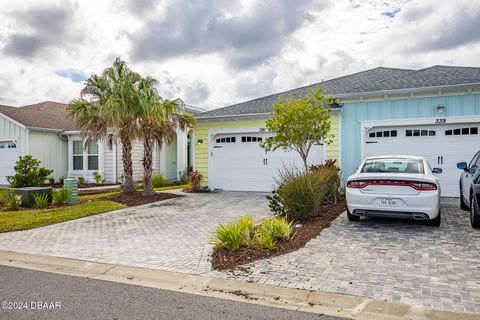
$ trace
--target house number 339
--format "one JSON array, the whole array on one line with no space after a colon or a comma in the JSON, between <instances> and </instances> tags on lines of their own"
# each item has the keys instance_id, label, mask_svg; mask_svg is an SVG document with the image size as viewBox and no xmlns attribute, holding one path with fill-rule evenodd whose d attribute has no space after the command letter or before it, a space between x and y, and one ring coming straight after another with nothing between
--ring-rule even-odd
<instances>
[{"instance_id":1,"label":"house number 339","mask_svg":"<svg viewBox=\"0 0 480 320\"><path fill-rule=\"evenodd\" d=\"M444 118L438 118L436 119L435 120L435 124L442 124L446 123L446 119Z\"/></svg>"}]
</instances>

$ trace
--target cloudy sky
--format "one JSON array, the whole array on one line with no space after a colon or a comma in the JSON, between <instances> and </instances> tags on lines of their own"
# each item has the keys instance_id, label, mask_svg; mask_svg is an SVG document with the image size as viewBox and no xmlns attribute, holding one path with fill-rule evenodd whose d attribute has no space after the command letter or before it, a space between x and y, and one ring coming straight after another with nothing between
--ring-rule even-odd
<instances>
[{"instance_id":1,"label":"cloudy sky","mask_svg":"<svg viewBox=\"0 0 480 320\"><path fill-rule=\"evenodd\" d=\"M67 102L77 97L83 81L93 73L99 73L118 56L127 61L133 69L145 75L150 75L160 80L160 91L167 98L179 97L189 104L209 109L223 106L374 67L383 66L418 69L436 64L468 66L480 66L480 1L396 0L374 1L346 0L248 0L240 1L224 0L101 0L24 1L2 0L0 6L0 104L18 106L48 100Z\"/></svg>"}]
</instances>

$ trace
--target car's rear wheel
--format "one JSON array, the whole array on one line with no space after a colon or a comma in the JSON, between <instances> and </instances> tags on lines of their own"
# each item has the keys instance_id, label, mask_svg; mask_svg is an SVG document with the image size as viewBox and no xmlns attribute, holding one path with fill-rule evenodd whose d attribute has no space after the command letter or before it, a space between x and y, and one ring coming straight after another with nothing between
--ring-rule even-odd
<instances>
[{"instance_id":1,"label":"car's rear wheel","mask_svg":"<svg viewBox=\"0 0 480 320\"><path fill-rule=\"evenodd\" d=\"M347 216L349 221L359 221L360 219L360 217L355 215L352 215L348 209L347 210Z\"/></svg>"},{"instance_id":2,"label":"car's rear wheel","mask_svg":"<svg viewBox=\"0 0 480 320\"><path fill-rule=\"evenodd\" d=\"M463 210L469 210L469 208L467 204L466 204L464 200L462 188L460 186L460 208Z\"/></svg>"},{"instance_id":3,"label":"car's rear wheel","mask_svg":"<svg viewBox=\"0 0 480 320\"><path fill-rule=\"evenodd\" d=\"M472 192L472 193L470 196L470 216L471 226L474 228L480 228L480 214L478 208L478 204L476 199L476 195Z\"/></svg>"},{"instance_id":4,"label":"car's rear wheel","mask_svg":"<svg viewBox=\"0 0 480 320\"><path fill-rule=\"evenodd\" d=\"M427 225L431 226L438 227L441 225L441 211L439 210L437 217L433 219L427 221Z\"/></svg>"}]
</instances>

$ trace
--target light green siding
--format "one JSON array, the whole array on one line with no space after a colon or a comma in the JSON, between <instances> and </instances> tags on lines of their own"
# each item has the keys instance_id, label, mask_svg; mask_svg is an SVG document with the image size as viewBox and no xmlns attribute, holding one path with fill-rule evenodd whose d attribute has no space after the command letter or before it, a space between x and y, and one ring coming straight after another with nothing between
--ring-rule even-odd
<instances>
[{"instance_id":1,"label":"light green siding","mask_svg":"<svg viewBox=\"0 0 480 320\"><path fill-rule=\"evenodd\" d=\"M194 130L194 134L195 152L194 151L195 159L194 168L200 172L203 176L202 185L206 186L208 183L208 139L208 129L214 129L239 128L260 127L265 127L265 120L234 121L226 122L227 121L219 122L201 122L201 119ZM339 113L337 112L332 112L331 118L332 124L332 133L334 136L332 143L326 146L326 157L330 159L339 159ZM197 143L199 139L203 140L202 144Z\"/></svg>"},{"instance_id":2,"label":"light green siding","mask_svg":"<svg viewBox=\"0 0 480 320\"><path fill-rule=\"evenodd\" d=\"M29 150L28 154L30 154L37 159L41 161L43 167L54 170L52 175L57 182L61 176L67 177L67 160L68 154L67 150L68 146L66 139L63 140L58 137L56 133L44 132L30 131L29 136Z\"/></svg>"},{"instance_id":3,"label":"light green siding","mask_svg":"<svg viewBox=\"0 0 480 320\"><path fill-rule=\"evenodd\" d=\"M11 139L17 141L17 148L19 148L19 154L25 154L26 150L26 146L25 139L26 133L25 129L6 119L2 116L0 116L0 139Z\"/></svg>"}]
</instances>

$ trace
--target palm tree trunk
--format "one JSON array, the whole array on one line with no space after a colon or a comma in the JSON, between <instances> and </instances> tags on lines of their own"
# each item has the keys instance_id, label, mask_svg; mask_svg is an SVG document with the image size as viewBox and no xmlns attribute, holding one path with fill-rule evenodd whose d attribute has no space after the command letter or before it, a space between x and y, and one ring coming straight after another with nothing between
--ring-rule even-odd
<instances>
[{"instance_id":1,"label":"palm tree trunk","mask_svg":"<svg viewBox=\"0 0 480 320\"><path fill-rule=\"evenodd\" d=\"M144 147L144 156L143 160L144 170L144 179L143 183L144 185L143 190L143 195L147 195L147 196L155 194L155 191L153 190L152 177L152 159L154 139L151 135L151 130L144 130L144 139L143 143Z\"/></svg>"},{"instance_id":2,"label":"palm tree trunk","mask_svg":"<svg viewBox=\"0 0 480 320\"><path fill-rule=\"evenodd\" d=\"M132 145L130 139L127 137L121 137L122 147L122 157L124 176L124 193L129 194L127 193L132 193L136 192L135 183L134 185L133 177L132 154Z\"/></svg>"}]
</instances>

